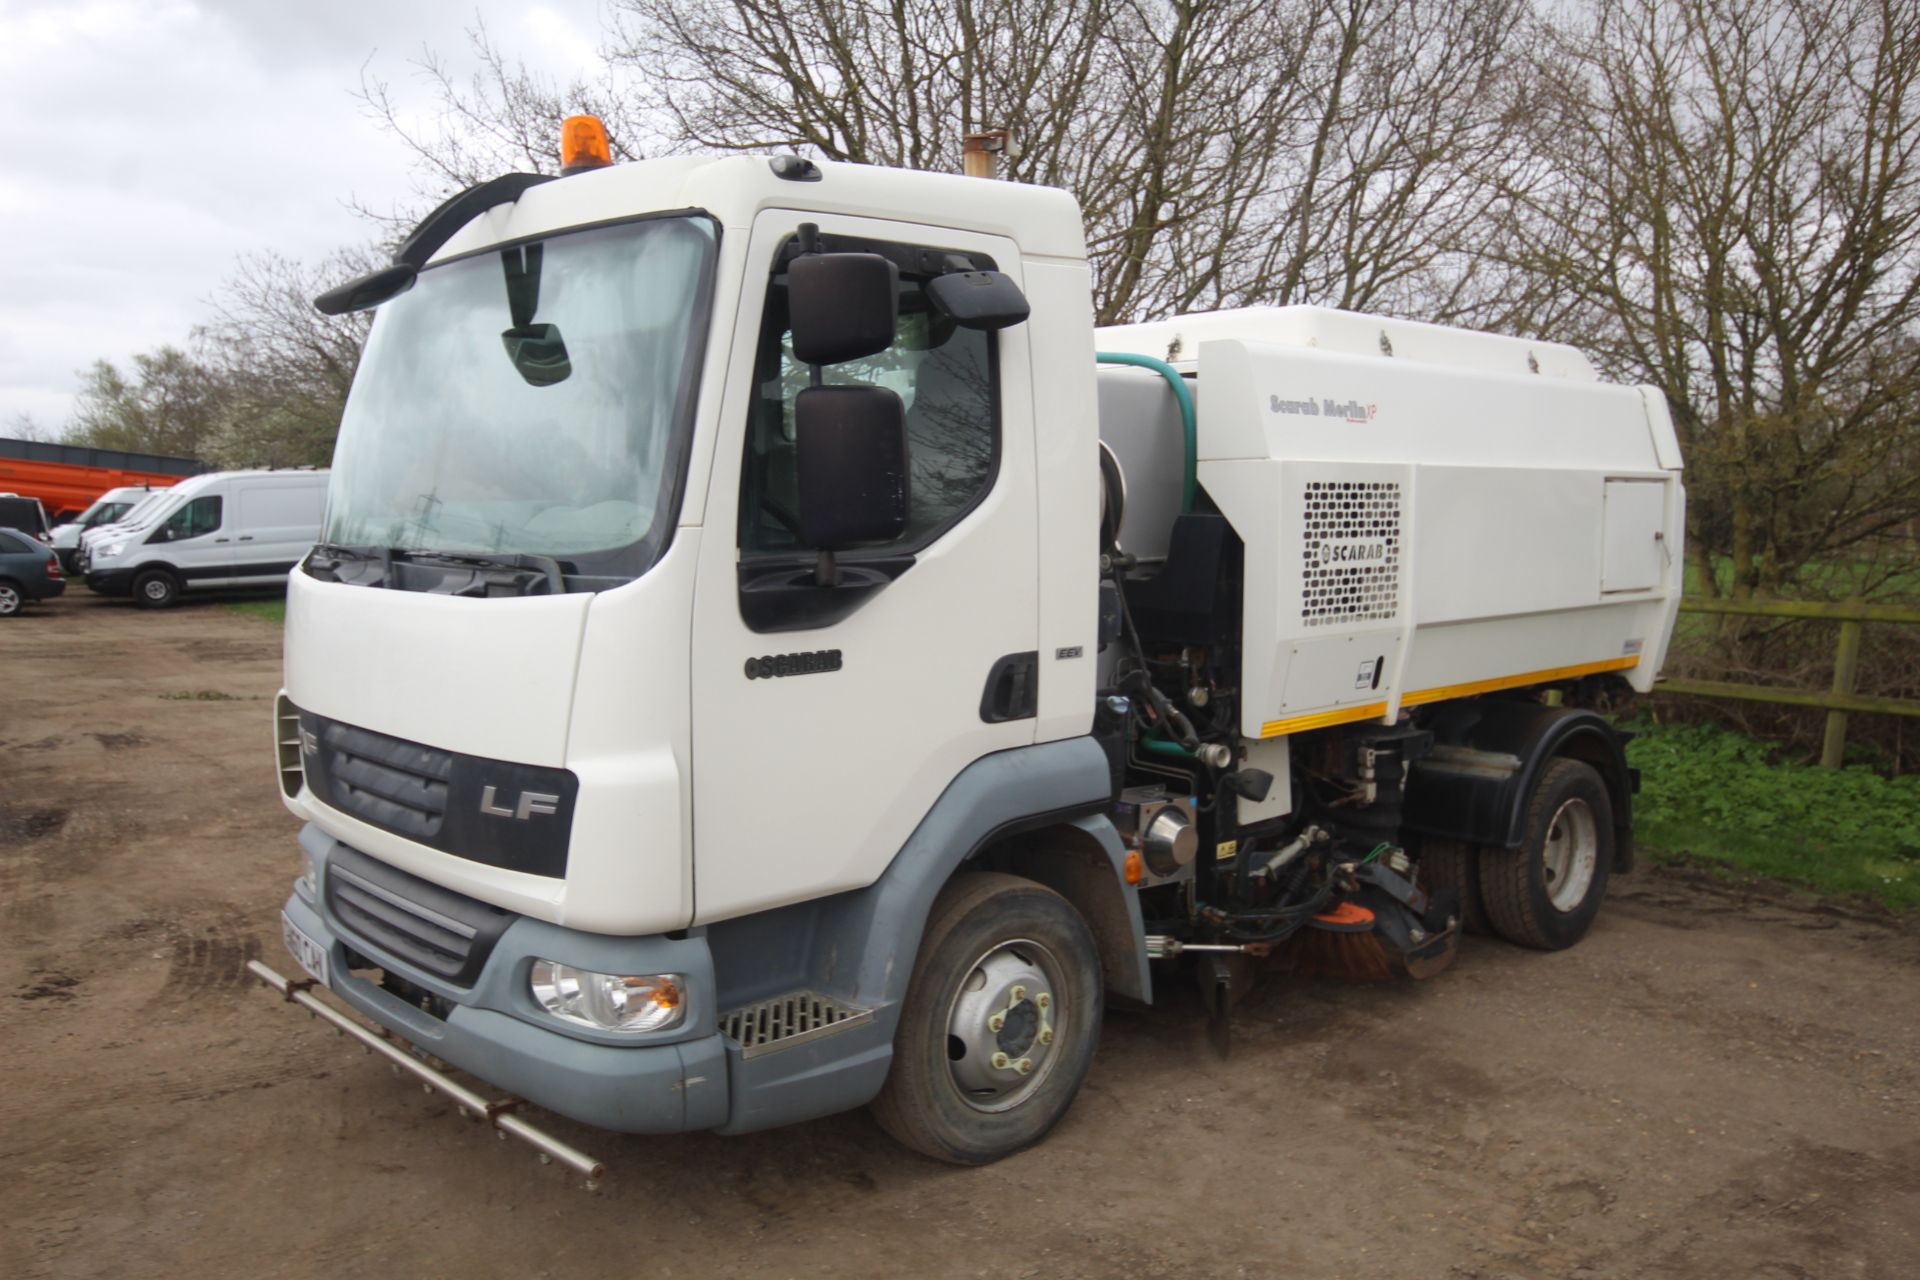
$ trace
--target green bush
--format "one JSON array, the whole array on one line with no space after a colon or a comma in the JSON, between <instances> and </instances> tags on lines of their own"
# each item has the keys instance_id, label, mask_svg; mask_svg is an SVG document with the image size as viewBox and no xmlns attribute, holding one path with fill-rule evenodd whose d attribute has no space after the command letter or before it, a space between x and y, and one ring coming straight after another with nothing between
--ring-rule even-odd
<instances>
[{"instance_id":1,"label":"green bush","mask_svg":"<svg viewBox=\"0 0 1920 1280\"><path fill-rule=\"evenodd\" d=\"M1642 789L1636 801L1636 827L1640 843L1652 851L1688 855L1731 867L1797 882L1831 893L1865 893L1892 907L1920 908L1920 776L1885 777L1865 768L1828 769L1778 758L1767 744L1715 725L1660 725L1645 720L1630 726L1640 735L1628 748L1629 762L1642 771Z\"/></svg>"}]
</instances>

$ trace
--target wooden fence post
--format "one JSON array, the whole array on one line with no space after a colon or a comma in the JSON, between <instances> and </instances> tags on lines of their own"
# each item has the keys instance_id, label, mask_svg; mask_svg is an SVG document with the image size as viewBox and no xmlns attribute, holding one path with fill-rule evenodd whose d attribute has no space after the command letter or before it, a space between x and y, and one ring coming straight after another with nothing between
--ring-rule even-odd
<instances>
[{"instance_id":1,"label":"wooden fence post","mask_svg":"<svg viewBox=\"0 0 1920 1280\"><path fill-rule=\"evenodd\" d=\"M1843 698L1854 694L1862 634L1862 623L1854 619L1847 619L1840 622L1831 692ZM1841 710L1828 710L1820 764L1825 768L1843 767L1848 713Z\"/></svg>"}]
</instances>

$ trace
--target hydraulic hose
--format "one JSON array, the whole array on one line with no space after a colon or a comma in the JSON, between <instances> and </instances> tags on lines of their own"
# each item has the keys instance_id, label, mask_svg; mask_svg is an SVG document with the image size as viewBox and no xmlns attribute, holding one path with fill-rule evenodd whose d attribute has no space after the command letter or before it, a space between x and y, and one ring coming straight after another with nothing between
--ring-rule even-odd
<instances>
[{"instance_id":1,"label":"hydraulic hose","mask_svg":"<svg viewBox=\"0 0 1920 1280\"><path fill-rule=\"evenodd\" d=\"M1192 512L1197 480L1197 426L1195 409L1191 393L1184 379L1172 365L1156 358L1129 353L1096 352L1096 362L1137 367L1159 373L1172 389L1180 410L1184 440L1182 506L1182 514Z\"/></svg>"}]
</instances>

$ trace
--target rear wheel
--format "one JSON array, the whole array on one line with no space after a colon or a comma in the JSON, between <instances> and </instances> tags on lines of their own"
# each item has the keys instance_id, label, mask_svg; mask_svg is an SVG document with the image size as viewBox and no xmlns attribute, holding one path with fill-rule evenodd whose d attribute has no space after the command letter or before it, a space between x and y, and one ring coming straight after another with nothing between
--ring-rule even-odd
<instances>
[{"instance_id":1,"label":"rear wheel","mask_svg":"<svg viewBox=\"0 0 1920 1280\"><path fill-rule=\"evenodd\" d=\"M147 608L163 608L170 607L177 603L180 592L179 582L171 572L163 569L151 569L136 575L131 587L133 599L139 606Z\"/></svg>"},{"instance_id":2,"label":"rear wheel","mask_svg":"<svg viewBox=\"0 0 1920 1280\"><path fill-rule=\"evenodd\" d=\"M24 603L24 596L20 586L10 581L0 580L0 617L13 616L20 611Z\"/></svg>"},{"instance_id":3,"label":"rear wheel","mask_svg":"<svg viewBox=\"0 0 1920 1280\"><path fill-rule=\"evenodd\" d=\"M1500 935L1517 944L1547 950L1565 949L1582 939L1598 913L1615 853L1611 799L1601 776L1588 764L1564 758L1548 762L1529 797L1521 846L1513 850L1486 850L1480 863L1482 897L1490 921Z\"/></svg>"},{"instance_id":4,"label":"rear wheel","mask_svg":"<svg viewBox=\"0 0 1920 1280\"><path fill-rule=\"evenodd\" d=\"M1427 890L1434 897L1450 892L1457 903L1462 932L1483 936L1491 931L1483 901L1480 876L1481 846L1464 841L1423 838L1419 850L1419 863Z\"/></svg>"},{"instance_id":5,"label":"rear wheel","mask_svg":"<svg viewBox=\"0 0 1920 1280\"><path fill-rule=\"evenodd\" d=\"M879 1123L902 1144L933 1158L960 1164L982 1164L1004 1157L1040 1139L1057 1123L1079 1091L1097 1044L1103 1004L1103 979L1096 945L1084 921L1064 897L1034 882L995 872L957 877L934 903L904 1004L891 1071L872 1109Z\"/></svg>"}]
</instances>

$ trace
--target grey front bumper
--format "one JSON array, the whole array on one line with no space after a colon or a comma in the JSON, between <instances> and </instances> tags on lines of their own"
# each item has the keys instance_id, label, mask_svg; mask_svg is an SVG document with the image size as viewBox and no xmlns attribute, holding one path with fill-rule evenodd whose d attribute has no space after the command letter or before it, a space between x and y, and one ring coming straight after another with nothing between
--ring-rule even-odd
<instances>
[{"instance_id":1,"label":"grey front bumper","mask_svg":"<svg viewBox=\"0 0 1920 1280\"><path fill-rule=\"evenodd\" d=\"M342 1000L386 1029L462 1070L550 1111L611 1131L663 1134L724 1126L729 1114L727 1053L714 1021L712 963L703 938L621 938L583 933L523 917L506 928L471 988L455 988L417 969L353 933L299 883L284 907L291 921L327 952L330 989ZM533 1003L527 984L528 971L537 957L615 973L675 972L685 975L689 1014L681 1027L624 1043L611 1034L590 1040L564 1030ZM417 1008L348 969L367 960L448 1003L444 1019ZM309 824L300 836L323 887L334 840Z\"/></svg>"}]
</instances>

